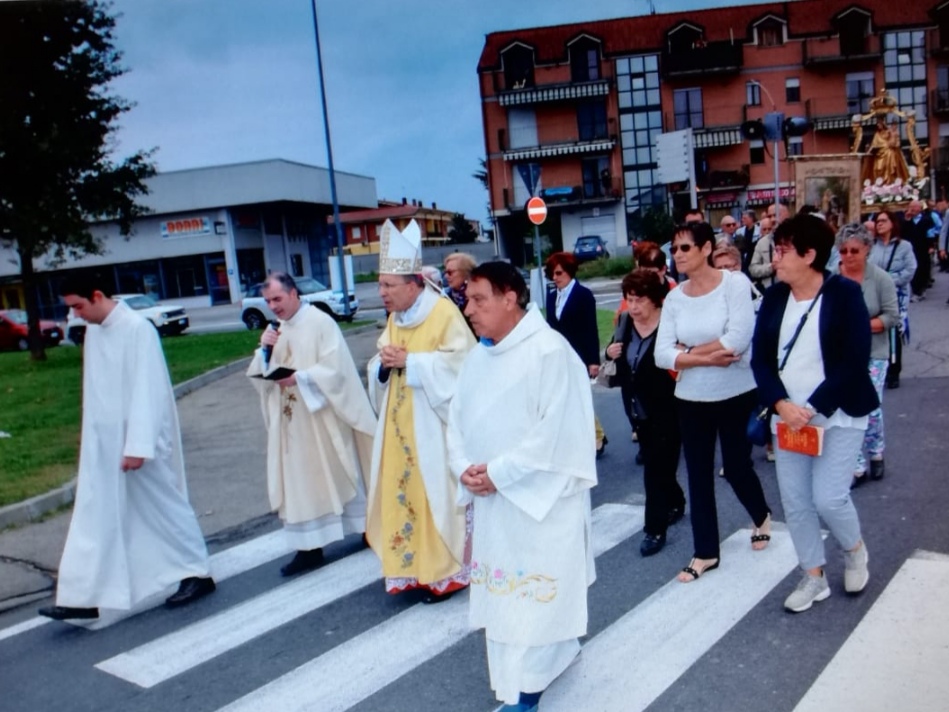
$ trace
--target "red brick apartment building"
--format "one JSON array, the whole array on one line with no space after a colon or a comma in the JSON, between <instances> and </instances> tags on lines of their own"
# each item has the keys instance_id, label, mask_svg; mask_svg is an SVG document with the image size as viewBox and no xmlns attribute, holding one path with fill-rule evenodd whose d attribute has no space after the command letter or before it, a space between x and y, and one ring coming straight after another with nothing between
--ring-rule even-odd
<instances>
[{"instance_id":1,"label":"red brick apartment building","mask_svg":"<svg viewBox=\"0 0 949 712\"><path fill-rule=\"evenodd\" d=\"M380 200L377 208L349 211L340 213L340 221L343 226L344 236L344 243L355 254L363 251L377 252L383 223L388 219L400 230L404 230L413 219L418 223L422 233L423 244L434 245L449 243L453 219L456 213L440 209L433 203L428 208L419 200L403 198L401 203ZM480 223L476 220L468 220L475 234L481 235ZM326 221L331 225L335 222L331 215ZM357 246L361 246L365 250L359 250Z\"/></svg>"},{"instance_id":2,"label":"red brick apartment building","mask_svg":"<svg viewBox=\"0 0 949 712\"><path fill-rule=\"evenodd\" d=\"M570 250L579 235L598 234L619 246L639 235L646 210L674 203L678 217L689 202L684 186L665 186L657 182L654 142L660 132L693 128L699 205L715 225L724 214L773 203L774 167L770 154L773 144L743 140L739 125L773 110L810 119L814 129L780 148L781 195L793 200L793 180L787 155L848 153L851 142L851 115L868 112L870 99L885 86L903 110L915 109L919 145L932 148L936 193L949 186L949 1L799 0L489 33L478 64L491 207L508 253L516 262L524 253L524 239L530 232L524 208L532 178L550 208L545 228L554 246ZM864 142L873 135L868 125Z\"/></svg>"}]
</instances>

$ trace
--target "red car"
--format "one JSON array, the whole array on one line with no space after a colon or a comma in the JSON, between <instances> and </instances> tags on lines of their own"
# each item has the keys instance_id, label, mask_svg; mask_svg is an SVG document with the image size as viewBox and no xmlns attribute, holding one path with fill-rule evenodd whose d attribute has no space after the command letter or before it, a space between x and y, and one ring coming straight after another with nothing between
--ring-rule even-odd
<instances>
[{"instance_id":1,"label":"red car","mask_svg":"<svg viewBox=\"0 0 949 712\"><path fill-rule=\"evenodd\" d=\"M0 349L15 349L23 351L29 349L28 336L28 327L27 314L24 310L16 309L0 310ZM47 320L40 320L40 326L45 346L57 346L63 338L63 331L57 323Z\"/></svg>"}]
</instances>

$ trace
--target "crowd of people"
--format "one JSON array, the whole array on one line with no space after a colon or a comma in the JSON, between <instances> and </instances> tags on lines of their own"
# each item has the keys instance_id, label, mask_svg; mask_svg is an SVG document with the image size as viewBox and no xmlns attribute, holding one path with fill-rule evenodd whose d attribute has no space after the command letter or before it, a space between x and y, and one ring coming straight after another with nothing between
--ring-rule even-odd
<instances>
[{"instance_id":1,"label":"crowd of people","mask_svg":"<svg viewBox=\"0 0 949 712\"><path fill-rule=\"evenodd\" d=\"M611 363L607 385L617 386L634 440L639 442L646 499L641 556L655 556L665 547L668 528L690 514L694 554L676 578L690 585L722 564L715 487L717 444L724 477L750 518L750 547L767 557L773 514L752 461L751 425L765 411L782 507L803 575L784 607L800 613L830 595L821 519L843 550L845 592L860 593L869 579L867 550L850 490L884 475L883 389L898 386L901 343L909 336L908 303L919 286L917 250L900 233L933 228L912 208L902 218L882 209L868 223L845 225L836 235L817 211L772 208L760 219L751 211L723 220L719 234L695 212L673 231L671 270L658 244L639 245L634 269L622 279L622 302L611 341L601 354L594 295L577 280L577 261L566 251L552 254L543 267L552 283L543 311L528 303L528 288L519 270L501 260L480 264L463 252L446 257L443 273L421 263L421 234L413 220L402 232L388 221L382 229L378 289L388 316L364 387L345 340L331 317L305 306L290 275L272 274L262 292L277 321L265 330L246 374L259 396L268 445L267 492L295 555L280 570L291 577L324 565L323 546L357 534L378 555L388 593L416 592L424 603L436 604L470 587L470 625L485 631L490 684L508 712L536 710L540 695L576 656L587 625L587 587L594 581L590 497L607 437L594 412L590 383ZM129 609L177 582L168 606L184 605L214 591L206 549L187 496L174 400L157 337L139 316L110 299L102 283L64 284L63 300L90 323L84 355L83 435L76 506L61 566L56 605L40 612L56 619L96 618L100 608ZM688 500L676 477L681 453L686 464Z\"/></svg>"}]
</instances>

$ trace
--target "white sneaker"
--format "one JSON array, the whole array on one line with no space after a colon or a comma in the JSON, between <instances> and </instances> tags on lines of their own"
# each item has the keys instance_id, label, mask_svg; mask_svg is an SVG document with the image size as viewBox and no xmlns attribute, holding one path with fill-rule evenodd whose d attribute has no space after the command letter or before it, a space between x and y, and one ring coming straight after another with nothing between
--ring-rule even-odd
<instances>
[{"instance_id":1,"label":"white sneaker","mask_svg":"<svg viewBox=\"0 0 949 712\"><path fill-rule=\"evenodd\" d=\"M861 592L867 584L869 577L868 566L868 553L865 543L861 542L859 548L854 552L846 551L843 552L845 565L844 582L845 591L849 594L856 594Z\"/></svg>"},{"instance_id":2,"label":"white sneaker","mask_svg":"<svg viewBox=\"0 0 949 712\"><path fill-rule=\"evenodd\" d=\"M797 613L808 610L816 602L825 600L832 594L823 572L818 576L813 576L805 572L801 580L795 589L785 601L784 606L787 610Z\"/></svg>"}]
</instances>

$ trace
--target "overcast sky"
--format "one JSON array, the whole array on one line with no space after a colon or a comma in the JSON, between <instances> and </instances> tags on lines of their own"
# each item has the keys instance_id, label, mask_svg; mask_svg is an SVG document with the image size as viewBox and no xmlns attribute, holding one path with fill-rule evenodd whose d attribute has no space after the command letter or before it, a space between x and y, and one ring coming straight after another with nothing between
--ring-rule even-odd
<instances>
[{"instance_id":1,"label":"overcast sky","mask_svg":"<svg viewBox=\"0 0 949 712\"><path fill-rule=\"evenodd\" d=\"M317 0L335 168L376 178L379 199L417 198L486 222L486 193L472 177L484 150L476 67L487 32L604 19L649 13L646 0ZM159 171L277 158L325 166L326 158L310 0L113 0L119 16L116 35L128 73L115 83L116 92L137 105L122 118L117 154L155 147ZM654 0L660 13L747 3L740 0Z\"/></svg>"}]
</instances>

